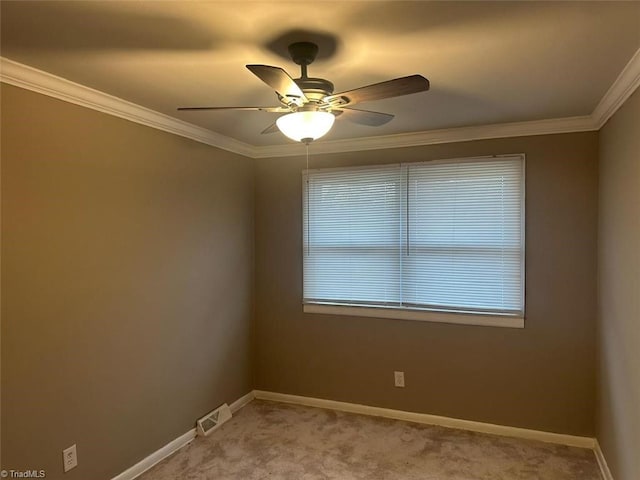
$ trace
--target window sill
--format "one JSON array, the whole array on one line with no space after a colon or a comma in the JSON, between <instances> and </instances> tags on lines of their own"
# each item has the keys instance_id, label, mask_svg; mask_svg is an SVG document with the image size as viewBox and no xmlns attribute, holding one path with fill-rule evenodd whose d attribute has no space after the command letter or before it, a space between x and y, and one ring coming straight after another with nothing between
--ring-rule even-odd
<instances>
[{"instance_id":1,"label":"window sill","mask_svg":"<svg viewBox=\"0 0 640 480\"><path fill-rule=\"evenodd\" d=\"M520 316L448 312L444 312L428 310L416 310L379 307L367 307L342 305L312 304L303 304L303 312L308 313L353 316L406 320L410 320L467 325L523 329L524 325L524 318Z\"/></svg>"}]
</instances>

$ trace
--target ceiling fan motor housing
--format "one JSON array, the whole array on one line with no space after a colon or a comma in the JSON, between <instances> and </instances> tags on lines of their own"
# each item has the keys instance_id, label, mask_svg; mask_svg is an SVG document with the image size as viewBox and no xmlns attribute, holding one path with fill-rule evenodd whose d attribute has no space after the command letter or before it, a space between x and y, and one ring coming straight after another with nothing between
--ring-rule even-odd
<instances>
[{"instance_id":1,"label":"ceiling fan motor housing","mask_svg":"<svg viewBox=\"0 0 640 480\"><path fill-rule=\"evenodd\" d=\"M290 97L284 97L276 92L278 98L283 106L290 108L299 108L305 105L314 105L320 108L327 108L331 106L327 102L323 101L324 98L332 93L334 88L332 83L324 79L316 78L306 78L302 79L294 79L294 81L300 88L303 92L308 102L301 101L301 99Z\"/></svg>"},{"instance_id":2,"label":"ceiling fan motor housing","mask_svg":"<svg viewBox=\"0 0 640 480\"><path fill-rule=\"evenodd\" d=\"M325 79L319 78L314 78L304 77L294 80L299 87L304 92L308 99L319 101L323 99L324 97L333 93L334 87L333 83Z\"/></svg>"}]
</instances>

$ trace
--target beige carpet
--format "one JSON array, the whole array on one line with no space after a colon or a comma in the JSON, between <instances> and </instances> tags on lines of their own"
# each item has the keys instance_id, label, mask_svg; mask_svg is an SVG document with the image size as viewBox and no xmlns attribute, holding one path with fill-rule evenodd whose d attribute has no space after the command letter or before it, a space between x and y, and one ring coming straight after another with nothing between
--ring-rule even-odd
<instances>
[{"instance_id":1,"label":"beige carpet","mask_svg":"<svg viewBox=\"0 0 640 480\"><path fill-rule=\"evenodd\" d=\"M601 480L594 454L589 450L392 420L256 400L245 407L209 437L201 437L141 476L139 480L256 480L260 479L307 480L335 479L348 480Z\"/></svg>"}]
</instances>

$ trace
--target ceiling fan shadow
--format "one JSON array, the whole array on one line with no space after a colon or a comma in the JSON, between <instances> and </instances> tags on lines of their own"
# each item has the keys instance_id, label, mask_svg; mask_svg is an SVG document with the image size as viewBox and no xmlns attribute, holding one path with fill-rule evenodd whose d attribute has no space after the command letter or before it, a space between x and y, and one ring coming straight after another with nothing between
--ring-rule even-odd
<instances>
[{"instance_id":1,"label":"ceiling fan shadow","mask_svg":"<svg viewBox=\"0 0 640 480\"><path fill-rule=\"evenodd\" d=\"M9 52L13 49L30 50L60 51L171 50L212 50L222 41L205 28L185 19L150 12L135 4L126 4L118 2L39 2L2 2L2 16L1 41L3 51Z\"/></svg>"}]
</instances>

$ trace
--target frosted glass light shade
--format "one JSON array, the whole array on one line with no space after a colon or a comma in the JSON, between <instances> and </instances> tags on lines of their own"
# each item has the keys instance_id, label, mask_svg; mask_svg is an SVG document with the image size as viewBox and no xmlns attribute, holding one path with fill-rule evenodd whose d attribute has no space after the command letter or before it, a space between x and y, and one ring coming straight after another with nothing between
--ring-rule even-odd
<instances>
[{"instance_id":1,"label":"frosted glass light shade","mask_svg":"<svg viewBox=\"0 0 640 480\"><path fill-rule=\"evenodd\" d=\"M278 118L276 122L277 126L282 133L289 138L295 141L301 141L305 139L315 140L325 135L331 128L335 120L335 116L331 113L319 111L304 111L287 114Z\"/></svg>"}]
</instances>

